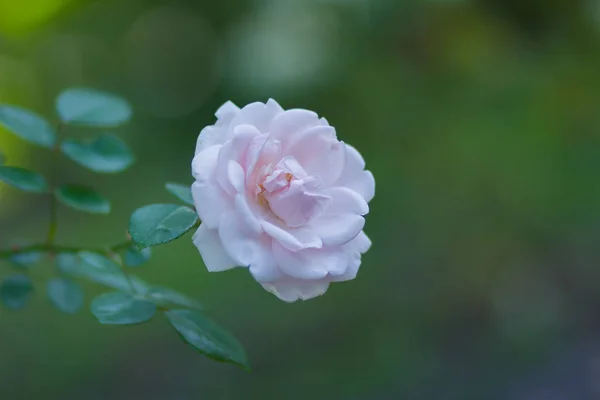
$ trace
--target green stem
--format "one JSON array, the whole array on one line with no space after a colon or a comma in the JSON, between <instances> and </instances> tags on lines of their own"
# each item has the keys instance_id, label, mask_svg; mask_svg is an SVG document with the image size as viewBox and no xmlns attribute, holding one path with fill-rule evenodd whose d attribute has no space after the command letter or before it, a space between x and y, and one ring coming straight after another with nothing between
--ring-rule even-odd
<instances>
[{"instance_id":1,"label":"green stem","mask_svg":"<svg viewBox=\"0 0 600 400\"><path fill-rule=\"evenodd\" d=\"M15 248L12 249L0 250L0 259L6 259L15 255L32 252L41 252L53 254L64 252L67 253L76 253L82 251L89 251L100 254L108 255L126 248L130 246L131 242L127 241L128 242L122 242L107 248L90 249L86 247L75 247L55 245L51 243L37 244Z\"/></svg>"},{"instance_id":2,"label":"green stem","mask_svg":"<svg viewBox=\"0 0 600 400\"><path fill-rule=\"evenodd\" d=\"M50 209L50 222L46 242L47 245L51 246L53 245L57 229L57 202L53 192L51 190Z\"/></svg>"}]
</instances>

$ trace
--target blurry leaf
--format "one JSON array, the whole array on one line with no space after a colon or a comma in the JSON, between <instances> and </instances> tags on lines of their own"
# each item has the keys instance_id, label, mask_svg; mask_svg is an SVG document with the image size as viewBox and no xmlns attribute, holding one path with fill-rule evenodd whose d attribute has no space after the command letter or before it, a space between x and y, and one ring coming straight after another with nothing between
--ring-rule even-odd
<instances>
[{"instance_id":1,"label":"blurry leaf","mask_svg":"<svg viewBox=\"0 0 600 400\"><path fill-rule=\"evenodd\" d=\"M39 251L30 251L28 252L20 253L12 256L9 260L17 266L22 267L27 267L38 262L42 257L43 253Z\"/></svg>"},{"instance_id":2,"label":"blurry leaf","mask_svg":"<svg viewBox=\"0 0 600 400\"><path fill-rule=\"evenodd\" d=\"M227 331L198 311L186 310L171 310L164 313L173 327L177 330L184 340L193 346L201 352L214 360L236 364L249 369L247 357L241 344Z\"/></svg>"},{"instance_id":3,"label":"blurry leaf","mask_svg":"<svg viewBox=\"0 0 600 400\"><path fill-rule=\"evenodd\" d=\"M69 314L74 314L80 309L83 304L84 298L83 290L78 284L70 280L63 278L55 278L47 282L47 293L52 304L60 311Z\"/></svg>"},{"instance_id":4,"label":"blurry leaf","mask_svg":"<svg viewBox=\"0 0 600 400\"><path fill-rule=\"evenodd\" d=\"M131 245L127 250L125 254L125 265L132 267L136 267L141 265L145 263L150 259L151 255L151 249L147 248L140 250Z\"/></svg>"},{"instance_id":5,"label":"blurry leaf","mask_svg":"<svg viewBox=\"0 0 600 400\"><path fill-rule=\"evenodd\" d=\"M120 172L126 169L134 162L134 158L125 142L113 135L103 134L94 139L88 139L74 140L76 139L65 140L61 145L61 151L68 157L82 166L99 173L115 173Z\"/></svg>"},{"instance_id":6,"label":"blurry leaf","mask_svg":"<svg viewBox=\"0 0 600 400\"><path fill-rule=\"evenodd\" d=\"M147 297L158 305L163 307L180 306L198 309L203 309L202 305L194 299L188 296L169 288L153 286L148 291L146 294Z\"/></svg>"},{"instance_id":7,"label":"blurry leaf","mask_svg":"<svg viewBox=\"0 0 600 400\"><path fill-rule=\"evenodd\" d=\"M4 281L0 287L0 299L7 308L15 310L22 308L26 305L33 290L32 282L28 276L21 274L17 274L9 277Z\"/></svg>"},{"instance_id":8,"label":"blurry leaf","mask_svg":"<svg viewBox=\"0 0 600 400\"><path fill-rule=\"evenodd\" d=\"M21 190L29 192L42 193L48 191L48 186L44 177L34 172L18 167L0 166L0 180L11 186L15 187Z\"/></svg>"},{"instance_id":9,"label":"blurry leaf","mask_svg":"<svg viewBox=\"0 0 600 400\"><path fill-rule=\"evenodd\" d=\"M100 127L114 127L122 124L128 121L131 117L132 111L130 105L125 99L109 93L87 88L71 88L62 92L58 97L56 103L57 111L62 121L72 124Z\"/></svg>"},{"instance_id":10,"label":"blurry leaf","mask_svg":"<svg viewBox=\"0 0 600 400\"><path fill-rule=\"evenodd\" d=\"M99 296L94 299L91 304L91 310L101 324L122 325L135 324L145 322L151 319L157 310L155 304L147 300L136 298L129 293L115 292L113 293L107 293Z\"/></svg>"},{"instance_id":11,"label":"blurry leaf","mask_svg":"<svg viewBox=\"0 0 600 400\"><path fill-rule=\"evenodd\" d=\"M164 186L169 192L178 198L185 203L191 206L195 206L191 192L191 187L176 183L168 183Z\"/></svg>"},{"instance_id":12,"label":"blurry leaf","mask_svg":"<svg viewBox=\"0 0 600 400\"><path fill-rule=\"evenodd\" d=\"M142 247L149 247L169 242L180 237L193 227L198 220L196 212L188 207L171 204L153 204L136 210L132 215L129 222L129 232L134 242Z\"/></svg>"},{"instance_id":13,"label":"blurry leaf","mask_svg":"<svg viewBox=\"0 0 600 400\"><path fill-rule=\"evenodd\" d=\"M19 107L6 105L0 105L0 123L10 131L28 142L44 147L51 148L55 143L56 139L54 131L51 125L42 117L28 110Z\"/></svg>"},{"instance_id":14,"label":"blurry leaf","mask_svg":"<svg viewBox=\"0 0 600 400\"><path fill-rule=\"evenodd\" d=\"M106 214L110 212L111 206L109 200L96 192L92 189L84 186L68 184L69 185L64 185L55 190L55 195L58 200L64 204L78 210L93 213Z\"/></svg>"},{"instance_id":15,"label":"blurry leaf","mask_svg":"<svg viewBox=\"0 0 600 400\"><path fill-rule=\"evenodd\" d=\"M143 295L148 291L149 285L141 279L132 275L125 275L118 265L108 258L96 253L84 251L78 254L70 253L61 253L57 255L56 260L59 269L65 273L73 276L82 277L94 282L119 290Z\"/></svg>"}]
</instances>

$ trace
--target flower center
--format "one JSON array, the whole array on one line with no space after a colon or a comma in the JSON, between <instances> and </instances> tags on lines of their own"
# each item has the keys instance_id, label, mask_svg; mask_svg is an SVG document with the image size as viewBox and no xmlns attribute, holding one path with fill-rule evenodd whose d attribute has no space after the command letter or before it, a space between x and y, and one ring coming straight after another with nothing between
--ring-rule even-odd
<instances>
[{"instance_id":1,"label":"flower center","mask_svg":"<svg viewBox=\"0 0 600 400\"><path fill-rule=\"evenodd\" d=\"M304 225L316 216L321 214L332 199L324 193L323 185L319 179L313 176L309 176L294 157L285 157L274 167L270 164L261 168L255 193L258 204L268 209L281 221L289 227L298 227Z\"/></svg>"}]
</instances>

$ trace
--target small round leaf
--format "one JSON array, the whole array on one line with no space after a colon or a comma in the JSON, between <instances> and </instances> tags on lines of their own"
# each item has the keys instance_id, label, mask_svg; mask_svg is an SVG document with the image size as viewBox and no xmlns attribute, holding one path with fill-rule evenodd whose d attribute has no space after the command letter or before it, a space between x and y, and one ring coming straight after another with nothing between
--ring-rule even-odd
<instances>
[{"instance_id":1,"label":"small round leaf","mask_svg":"<svg viewBox=\"0 0 600 400\"><path fill-rule=\"evenodd\" d=\"M148 321L153 317L156 311L155 304L147 300L136 298L128 293L114 292L104 294L97 297L91 302L91 310L101 324L114 325L125 325L136 324Z\"/></svg>"},{"instance_id":2,"label":"small round leaf","mask_svg":"<svg viewBox=\"0 0 600 400\"><path fill-rule=\"evenodd\" d=\"M77 210L91 213L104 214L108 214L111 208L110 201L90 188L85 186L69 184L57 188L54 193L57 199L62 203Z\"/></svg>"},{"instance_id":3,"label":"small round leaf","mask_svg":"<svg viewBox=\"0 0 600 400\"><path fill-rule=\"evenodd\" d=\"M130 218L129 225L129 232L134 242L142 247L147 247L154 246L172 241L180 237L192 228L198 220L196 212L188 207L171 204L155 204L143 207L135 211Z\"/></svg>"},{"instance_id":4,"label":"small round leaf","mask_svg":"<svg viewBox=\"0 0 600 400\"><path fill-rule=\"evenodd\" d=\"M48 190L48 186L44 177L34 172L18 167L0 166L0 180L11 186L27 192L39 193L43 193Z\"/></svg>"},{"instance_id":5,"label":"small round leaf","mask_svg":"<svg viewBox=\"0 0 600 400\"><path fill-rule=\"evenodd\" d=\"M0 299L7 308L15 310L23 308L27 303L33 290L33 286L32 282L28 276L23 274L16 274L7 278L0 286Z\"/></svg>"},{"instance_id":6,"label":"small round leaf","mask_svg":"<svg viewBox=\"0 0 600 400\"><path fill-rule=\"evenodd\" d=\"M160 306L167 307L178 306L197 309L203 309L202 305L196 300L188 296L169 288L154 286L146 292L146 297L155 303Z\"/></svg>"},{"instance_id":7,"label":"small round leaf","mask_svg":"<svg viewBox=\"0 0 600 400\"><path fill-rule=\"evenodd\" d=\"M191 205L189 206L194 206L194 203L192 195L190 186L186 186L181 184L175 183L168 183L164 186L169 192L182 201L186 204Z\"/></svg>"},{"instance_id":8,"label":"small round leaf","mask_svg":"<svg viewBox=\"0 0 600 400\"><path fill-rule=\"evenodd\" d=\"M123 171L133 164L134 158L125 142L113 135L108 134L104 134L93 139L65 140L61 145L61 150L66 156L82 166L99 173L117 173Z\"/></svg>"},{"instance_id":9,"label":"small round leaf","mask_svg":"<svg viewBox=\"0 0 600 400\"><path fill-rule=\"evenodd\" d=\"M0 124L21 138L33 144L48 148L52 148L56 141L56 135L51 125L42 117L31 111L19 107L8 105L0 105Z\"/></svg>"},{"instance_id":10,"label":"small round leaf","mask_svg":"<svg viewBox=\"0 0 600 400\"><path fill-rule=\"evenodd\" d=\"M57 111L62 121L71 124L99 127L114 127L122 124L128 121L131 117L132 112L131 107L126 100L113 94L87 88L71 88L62 92L58 97L56 103Z\"/></svg>"},{"instance_id":11,"label":"small round leaf","mask_svg":"<svg viewBox=\"0 0 600 400\"><path fill-rule=\"evenodd\" d=\"M218 361L236 364L245 368L249 369L247 357L242 346L233 335L213 321L202 314L201 312L192 310L171 310L164 312L172 326L176 329L183 339L202 353L211 358Z\"/></svg>"},{"instance_id":12,"label":"small round leaf","mask_svg":"<svg viewBox=\"0 0 600 400\"><path fill-rule=\"evenodd\" d=\"M76 283L68 279L62 278L55 278L47 282L47 293L50 300L55 307L60 311L67 314L74 314L83 306L84 296L82 288Z\"/></svg>"},{"instance_id":13,"label":"small round leaf","mask_svg":"<svg viewBox=\"0 0 600 400\"><path fill-rule=\"evenodd\" d=\"M126 266L132 267L136 267L141 265L145 263L150 259L151 255L151 249L147 248L139 250L134 246L130 246L127 250L125 254L124 261Z\"/></svg>"}]
</instances>

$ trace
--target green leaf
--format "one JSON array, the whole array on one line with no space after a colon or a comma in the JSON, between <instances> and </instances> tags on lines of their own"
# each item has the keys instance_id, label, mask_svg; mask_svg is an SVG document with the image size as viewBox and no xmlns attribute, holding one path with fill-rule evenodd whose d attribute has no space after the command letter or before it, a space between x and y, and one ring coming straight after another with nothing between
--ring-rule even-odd
<instances>
[{"instance_id":1,"label":"green leaf","mask_svg":"<svg viewBox=\"0 0 600 400\"><path fill-rule=\"evenodd\" d=\"M74 314L82 307L84 299L83 289L76 283L68 279L62 278L55 278L47 282L47 293L50 300L55 307L60 311L69 314Z\"/></svg>"},{"instance_id":2,"label":"green leaf","mask_svg":"<svg viewBox=\"0 0 600 400\"><path fill-rule=\"evenodd\" d=\"M48 189L47 183L44 177L34 172L18 167L0 166L0 180L11 186L27 192L42 193L46 192Z\"/></svg>"},{"instance_id":3,"label":"green leaf","mask_svg":"<svg viewBox=\"0 0 600 400\"><path fill-rule=\"evenodd\" d=\"M151 255L151 249L147 248L139 250L134 246L130 246L127 250L125 254L124 261L126 266L132 267L136 267L141 265L145 263L150 259Z\"/></svg>"},{"instance_id":4,"label":"green leaf","mask_svg":"<svg viewBox=\"0 0 600 400\"><path fill-rule=\"evenodd\" d=\"M154 246L172 241L180 237L192 228L198 220L196 212L188 207L171 204L153 204L136 210L132 215L129 222L129 232L134 242L141 247L147 247Z\"/></svg>"},{"instance_id":5,"label":"green leaf","mask_svg":"<svg viewBox=\"0 0 600 400\"><path fill-rule=\"evenodd\" d=\"M108 134L103 134L93 139L74 139L66 140L60 145L61 150L66 156L80 165L98 173L117 173L123 171L133 164L135 160L126 143L116 136Z\"/></svg>"},{"instance_id":6,"label":"green leaf","mask_svg":"<svg viewBox=\"0 0 600 400\"><path fill-rule=\"evenodd\" d=\"M56 136L52 127L44 118L31 111L19 107L8 105L0 105L0 124L21 138L33 144L48 148L52 148L56 141Z\"/></svg>"},{"instance_id":7,"label":"green leaf","mask_svg":"<svg viewBox=\"0 0 600 400\"><path fill-rule=\"evenodd\" d=\"M14 264L19 267L28 267L38 262L42 257L43 253L38 251L30 251L28 252L20 253L12 256L9 260Z\"/></svg>"},{"instance_id":8,"label":"green leaf","mask_svg":"<svg viewBox=\"0 0 600 400\"><path fill-rule=\"evenodd\" d=\"M249 369L247 357L242 346L233 335L198 311L188 310L171 310L164 313L169 321L182 337L186 341L202 353L214 360L236 364L245 368Z\"/></svg>"},{"instance_id":9,"label":"green leaf","mask_svg":"<svg viewBox=\"0 0 600 400\"><path fill-rule=\"evenodd\" d=\"M33 290L32 282L28 276L23 274L16 274L7 278L0 286L0 299L7 308L15 310L23 308L27 303Z\"/></svg>"},{"instance_id":10,"label":"green leaf","mask_svg":"<svg viewBox=\"0 0 600 400\"><path fill-rule=\"evenodd\" d=\"M148 300L137 298L128 293L116 292L103 294L97 297L91 302L91 310L101 324L116 325L125 325L136 324L148 321L153 317L156 311L156 305Z\"/></svg>"},{"instance_id":11,"label":"green leaf","mask_svg":"<svg viewBox=\"0 0 600 400\"><path fill-rule=\"evenodd\" d=\"M194 206L194 203L192 195L190 186L186 186L181 184L175 183L168 183L164 186L169 192L182 201L190 206Z\"/></svg>"},{"instance_id":12,"label":"green leaf","mask_svg":"<svg viewBox=\"0 0 600 400\"><path fill-rule=\"evenodd\" d=\"M169 288L154 286L146 292L146 297L158 305L164 307L180 306L197 309L203 309L202 305L196 300L188 296Z\"/></svg>"},{"instance_id":13,"label":"green leaf","mask_svg":"<svg viewBox=\"0 0 600 400\"><path fill-rule=\"evenodd\" d=\"M90 188L85 186L68 184L56 189L54 193L57 199L64 204L77 210L91 213L108 214L111 208L110 201Z\"/></svg>"},{"instance_id":14,"label":"green leaf","mask_svg":"<svg viewBox=\"0 0 600 400\"><path fill-rule=\"evenodd\" d=\"M58 97L56 103L57 111L62 121L71 124L99 127L114 127L122 124L128 121L131 117L132 112L131 107L126 100L113 94L108 93L88 88L71 88L62 92Z\"/></svg>"},{"instance_id":15,"label":"green leaf","mask_svg":"<svg viewBox=\"0 0 600 400\"><path fill-rule=\"evenodd\" d=\"M82 277L89 280L118 290L140 294L144 294L149 290L149 285L141 279L133 275L125 275L118 265L105 256L87 251L83 251L77 254L71 253L61 253L57 255L56 262L60 270L69 275L78 277Z\"/></svg>"}]
</instances>

